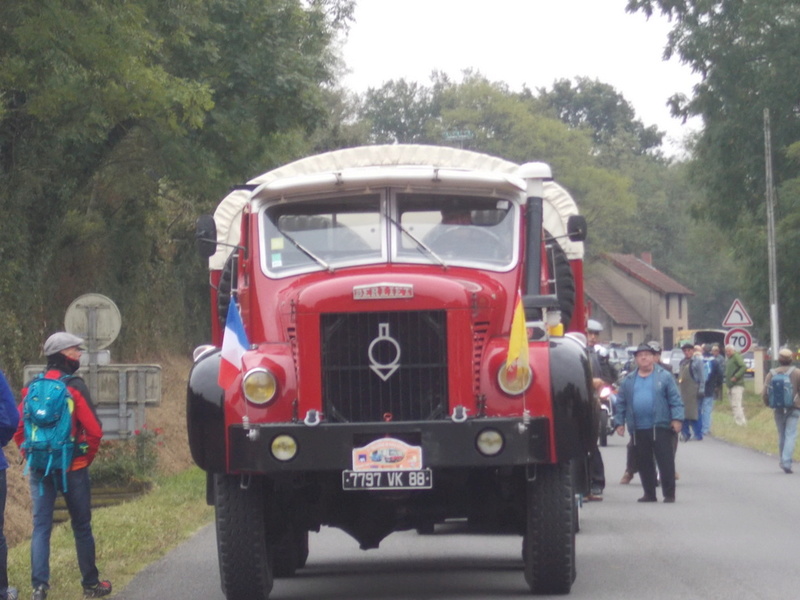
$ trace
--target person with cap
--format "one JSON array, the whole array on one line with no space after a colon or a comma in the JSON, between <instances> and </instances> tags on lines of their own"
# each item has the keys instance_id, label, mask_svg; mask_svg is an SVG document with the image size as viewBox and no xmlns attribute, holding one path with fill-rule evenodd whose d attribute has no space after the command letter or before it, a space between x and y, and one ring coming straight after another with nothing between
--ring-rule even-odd
<instances>
[{"instance_id":1,"label":"person with cap","mask_svg":"<svg viewBox=\"0 0 800 600\"><path fill-rule=\"evenodd\" d=\"M792 385L794 406L790 408L774 408L774 418L778 433L778 441L780 466L785 473L789 474L793 473L792 466L793 457L797 436L798 422L800 418L800 369L793 367L793 352L787 348L782 348L778 354L778 360L779 366L769 371L765 379L762 394L762 399L765 406L769 406L769 390L774 374L788 374Z\"/></svg>"},{"instance_id":2,"label":"person with cap","mask_svg":"<svg viewBox=\"0 0 800 600\"><path fill-rule=\"evenodd\" d=\"M625 485L629 484L638 471L635 450L632 436L626 446L626 469L619 483ZM661 359L662 351L661 344L656 340L651 340L646 343L656 355L655 359L654 368L665 370L671 374L671 372L664 364ZM677 449L677 434L673 436L674 441L673 446L675 452ZM676 472L676 480L679 479L677 471Z\"/></svg>"},{"instance_id":3,"label":"person with cap","mask_svg":"<svg viewBox=\"0 0 800 600\"><path fill-rule=\"evenodd\" d=\"M712 344L705 344L703 347L703 353L702 357L705 375L704 394L701 404L700 410L701 430L703 436L710 435L713 408L717 387L721 384L722 378L722 374L718 362L713 354Z\"/></svg>"},{"instance_id":4,"label":"person with cap","mask_svg":"<svg viewBox=\"0 0 800 600\"><path fill-rule=\"evenodd\" d=\"M587 345L589 350L590 360L593 376L601 378L606 384L611 385L615 383L618 377L618 373L610 361L608 350L599 343L599 336L603 329L602 323L594 319L589 319L587 323Z\"/></svg>"},{"instance_id":5,"label":"person with cap","mask_svg":"<svg viewBox=\"0 0 800 600\"><path fill-rule=\"evenodd\" d=\"M686 442L693 437L698 441L702 441L702 423L700 419L700 408L705 392L705 371L701 355L696 350L695 345L687 340L680 345L685 357L680 361L678 375L679 388L684 407L685 416L681 432L681 439Z\"/></svg>"},{"instance_id":6,"label":"person with cap","mask_svg":"<svg viewBox=\"0 0 800 600\"><path fill-rule=\"evenodd\" d=\"M63 483L63 473L58 469L45 476L44 472L31 469L29 479L33 516L33 530L31 540L31 580L33 588L32 600L43 600L47 597L50 575L49 557L55 499L59 492L63 495L69 512L76 548L84 596L90 598L102 597L111 593L113 587L109 581L100 580L96 560L95 542L91 524L91 492L89 468L98 450L102 436L102 426L92 402L88 388L82 378L74 375L79 368L83 339L67 332L59 332L50 336L44 343L43 352L47 360L44 376L51 379L65 378L69 395L73 402L73 436L75 443L73 458L66 475L66 487ZM25 440L25 429L22 420L13 438L20 448ZM23 399L27 392L27 386L22 391ZM20 404L20 414L24 410Z\"/></svg>"},{"instance_id":7,"label":"person with cap","mask_svg":"<svg viewBox=\"0 0 800 600\"><path fill-rule=\"evenodd\" d=\"M602 330L602 325L594 319L589 319L587 323L587 349L593 377L609 385L613 384L616 378L616 374L609 361L608 352L603 355L600 353L606 349L598 344L599 334ZM590 492L586 500L593 501L602 501L605 484L605 475L604 464L598 444L595 445L589 456L590 484ZM599 404L599 397L595 398Z\"/></svg>"},{"instance_id":8,"label":"person with cap","mask_svg":"<svg viewBox=\"0 0 800 600\"><path fill-rule=\"evenodd\" d=\"M657 502L656 489L657 483L656 462L659 470L664 502L675 502L676 483L675 478L675 458L673 440L682 427L684 418L684 408L674 377L664 369L656 366L658 353L649 345L643 343L637 347L634 356L637 368L627 375L620 384L615 415L615 424L618 435L624 435L626 424L632 437L640 477L644 493L638 502Z\"/></svg>"},{"instance_id":9,"label":"person with cap","mask_svg":"<svg viewBox=\"0 0 800 600\"><path fill-rule=\"evenodd\" d=\"M735 423L740 426L746 426L747 422L743 408L744 380L746 372L746 366L743 358L733 345L727 344L725 348L726 359L725 366L725 384L727 387Z\"/></svg>"},{"instance_id":10,"label":"person with cap","mask_svg":"<svg viewBox=\"0 0 800 600\"><path fill-rule=\"evenodd\" d=\"M2 448L8 444L18 427L20 420L20 416L13 393L3 372L0 370L0 600L17 600L18 592L16 588L9 586L7 566L8 547L6 538L4 534L4 518L7 494L7 484L6 475L8 463Z\"/></svg>"}]
</instances>

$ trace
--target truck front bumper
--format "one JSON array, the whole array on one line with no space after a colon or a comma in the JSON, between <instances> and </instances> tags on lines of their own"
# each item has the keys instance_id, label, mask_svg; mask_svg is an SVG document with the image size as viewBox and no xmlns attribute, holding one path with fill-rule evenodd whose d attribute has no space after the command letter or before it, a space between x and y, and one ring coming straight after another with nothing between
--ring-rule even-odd
<instances>
[{"instance_id":1,"label":"truck front bumper","mask_svg":"<svg viewBox=\"0 0 800 600\"><path fill-rule=\"evenodd\" d=\"M518 466L551 462L549 420L545 418L533 418L525 425L520 418L477 418L461 422L445 421L398 422L357 424L349 423L306 425L302 423L252 424L247 428L242 425L228 426L229 460L229 471L263 473L321 471L350 469L353 464L353 451L369 442L387 437L400 439L409 444L421 447L423 467L430 468ZM492 429L502 436L502 449L496 454L487 457L478 449L477 438L485 429ZM292 437L297 447L297 454L291 460L279 460L272 453L273 440L283 435Z\"/></svg>"}]
</instances>

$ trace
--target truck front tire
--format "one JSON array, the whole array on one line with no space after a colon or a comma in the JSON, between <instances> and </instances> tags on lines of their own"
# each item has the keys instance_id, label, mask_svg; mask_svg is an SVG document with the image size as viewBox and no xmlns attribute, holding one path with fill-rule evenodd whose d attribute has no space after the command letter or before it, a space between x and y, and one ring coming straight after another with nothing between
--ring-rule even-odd
<instances>
[{"instance_id":1,"label":"truck front tire","mask_svg":"<svg viewBox=\"0 0 800 600\"><path fill-rule=\"evenodd\" d=\"M242 476L218 475L214 475L217 544L222 590L228 600L268 600L273 584L272 567L268 558L266 530L264 518L266 505L263 481L255 476L243 480Z\"/></svg>"},{"instance_id":2,"label":"truck front tire","mask_svg":"<svg viewBox=\"0 0 800 600\"><path fill-rule=\"evenodd\" d=\"M576 575L575 564L575 533L576 521L574 511L575 501L571 473L569 464L538 466L535 479L528 482L526 532L523 538L523 553L525 577L532 594L568 594Z\"/></svg>"}]
</instances>

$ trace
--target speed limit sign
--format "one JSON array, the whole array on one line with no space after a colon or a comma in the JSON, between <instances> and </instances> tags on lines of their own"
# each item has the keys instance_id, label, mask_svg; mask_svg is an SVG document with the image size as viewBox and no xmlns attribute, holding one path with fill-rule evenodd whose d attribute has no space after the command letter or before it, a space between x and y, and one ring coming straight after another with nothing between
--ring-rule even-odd
<instances>
[{"instance_id":1,"label":"speed limit sign","mask_svg":"<svg viewBox=\"0 0 800 600\"><path fill-rule=\"evenodd\" d=\"M750 348L752 344L752 338L750 334L747 330L740 328L736 328L728 331L725 336L725 346L730 345L734 347L734 349L741 353L747 352Z\"/></svg>"}]
</instances>

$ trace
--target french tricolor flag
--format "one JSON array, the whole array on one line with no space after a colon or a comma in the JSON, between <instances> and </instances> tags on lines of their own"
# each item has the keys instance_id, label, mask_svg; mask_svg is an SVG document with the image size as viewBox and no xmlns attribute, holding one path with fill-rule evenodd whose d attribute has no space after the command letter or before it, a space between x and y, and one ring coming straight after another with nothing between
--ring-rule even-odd
<instances>
[{"instance_id":1,"label":"french tricolor flag","mask_svg":"<svg viewBox=\"0 0 800 600\"><path fill-rule=\"evenodd\" d=\"M218 383L223 390L229 389L241 371L243 354L249 347L249 342L240 316L238 304L235 297L232 297L228 310L222 344Z\"/></svg>"}]
</instances>

